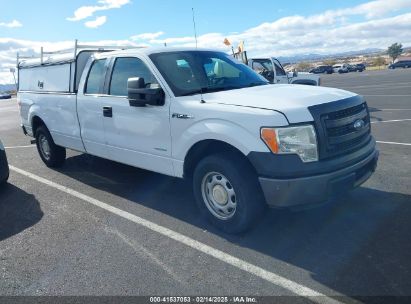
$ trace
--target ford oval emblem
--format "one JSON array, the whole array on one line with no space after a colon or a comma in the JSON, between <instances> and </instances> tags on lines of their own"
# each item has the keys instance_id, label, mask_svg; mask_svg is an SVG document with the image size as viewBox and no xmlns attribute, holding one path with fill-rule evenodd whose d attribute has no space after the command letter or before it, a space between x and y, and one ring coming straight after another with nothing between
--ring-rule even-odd
<instances>
[{"instance_id":1,"label":"ford oval emblem","mask_svg":"<svg viewBox=\"0 0 411 304\"><path fill-rule=\"evenodd\" d=\"M365 124L364 120L360 119L359 119L355 121L353 125L353 126L355 130L359 130L363 128L365 125Z\"/></svg>"}]
</instances>

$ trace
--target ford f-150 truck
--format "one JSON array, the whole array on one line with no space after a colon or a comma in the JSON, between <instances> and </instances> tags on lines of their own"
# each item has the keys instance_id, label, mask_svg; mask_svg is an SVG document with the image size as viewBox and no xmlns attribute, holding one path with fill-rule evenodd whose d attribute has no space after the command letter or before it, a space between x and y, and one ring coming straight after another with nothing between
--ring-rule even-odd
<instances>
[{"instance_id":1,"label":"ford f-150 truck","mask_svg":"<svg viewBox=\"0 0 411 304\"><path fill-rule=\"evenodd\" d=\"M284 84L273 85L246 65L219 51L185 48L137 49L110 51L77 47L73 54L56 54L35 59L19 59L18 70L19 74L18 102L20 106L23 133L34 137L40 157L48 167L62 166L66 157L66 148L172 176L191 180L195 199L202 213L217 227L229 233L236 233L248 229L262 214L265 207L299 207L317 204L364 183L376 168L378 155L371 131L369 110L363 97L341 89Z\"/></svg>"}]
</instances>

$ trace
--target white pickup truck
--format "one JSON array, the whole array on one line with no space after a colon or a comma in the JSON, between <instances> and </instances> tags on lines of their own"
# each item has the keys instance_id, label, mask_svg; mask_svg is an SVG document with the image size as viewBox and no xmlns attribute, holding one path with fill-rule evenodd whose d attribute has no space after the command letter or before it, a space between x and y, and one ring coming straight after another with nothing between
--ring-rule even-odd
<instances>
[{"instance_id":1,"label":"white pickup truck","mask_svg":"<svg viewBox=\"0 0 411 304\"><path fill-rule=\"evenodd\" d=\"M247 64L255 71L267 79L270 83L279 84L296 84L318 86L321 84L321 80L320 76L310 73L305 73L301 72L287 73L277 58L270 58L258 58L248 59Z\"/></svg>"},{"instance_id":2,"label":"white pickup truck","mask_svg":"<svg viewBox=\"0 0 411 304\"><path fill-rule=\"evenodd\" d=\"M235 233L248 229L262 214L265 206L276 207L306 206L326 201L331 197L357 187L368 179L377 166L378 153L371 132L369 111L364 98L356 94L338 89L295 85L273 85L245 65L218 51L184 48L139 49L99 52L77 48L74 54L54 55L46 58L18 60L19 78L18 101L20 107L23 132L35 138L40 157L48 167L62 166L66 157L66 148L172 176L192 180L195 199L202 213L215 225L226 232Z\"/></svg>"}]
</instances>

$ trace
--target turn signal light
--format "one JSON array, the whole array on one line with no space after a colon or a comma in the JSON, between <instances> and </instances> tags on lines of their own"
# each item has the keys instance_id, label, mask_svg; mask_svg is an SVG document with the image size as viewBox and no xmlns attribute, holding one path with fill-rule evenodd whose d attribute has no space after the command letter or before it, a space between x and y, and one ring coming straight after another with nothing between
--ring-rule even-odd
<instances>
[{"instance_id":1,"label":"turn signal light","mask_svg":"<svg viewBox=\"0 0 411 304\"><path fill-rule=\"evenodd\" d=\"M277 139L275 130L271 128L262 128L261 131L261 137L262 139L271 151L271 152L276 153L279 151Z\"/></svg>"}]
</instances>

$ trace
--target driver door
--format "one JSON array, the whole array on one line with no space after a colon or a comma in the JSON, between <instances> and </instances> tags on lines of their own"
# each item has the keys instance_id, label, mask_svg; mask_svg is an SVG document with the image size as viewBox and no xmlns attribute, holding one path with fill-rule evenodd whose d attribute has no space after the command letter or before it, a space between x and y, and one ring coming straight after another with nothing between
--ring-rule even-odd
<instances>
[{"instance_id":1,"label":"driver door","mask_svg":"<svg viewBox=\"0 0 411 304\"><path fill-rule=\"evenodd\" d=\"M110 159L133 166L169 175L174 175L171 157L171 143L169 114L170 98L166 92L165 104L160 106L155 106L149 105L137 107L131 106L127 98L127 82L129 78L137 77L144 78L147 87L156 86L160 86L158 81L143 58L133 57L119 57L112 58L105 86L105 94L103 98L102 105L105 110L103 121L107 145L107 149Z\"/></svg>"},{"instance_id":2,"label":"driver door","mask_svg":"<svg viewBox=\"0 0 411 304\"><path fill-rule=\"evenodd\" d=\"M283 84L287 84L289 83L289 79L286 72L285 71L278 60L274 59L273 60L273 64L275 72L275 83Z\"/></svg>"}]
</instances>

